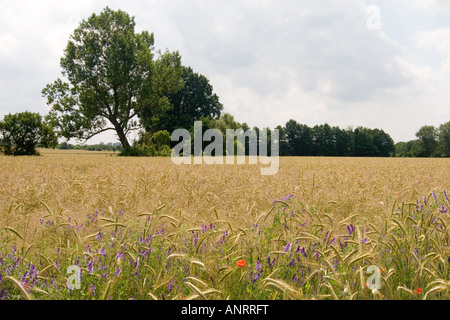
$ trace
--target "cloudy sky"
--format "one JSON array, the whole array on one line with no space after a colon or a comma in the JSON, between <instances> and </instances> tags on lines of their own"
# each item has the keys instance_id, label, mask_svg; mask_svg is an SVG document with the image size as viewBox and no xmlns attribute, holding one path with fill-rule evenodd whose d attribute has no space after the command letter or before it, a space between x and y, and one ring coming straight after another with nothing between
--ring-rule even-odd
<instances>
[{"instance_id":1,"label":"cloudy sky","mask_svg":"<svg viewBox=\"0 0 450 320\"><path fill-rule=\"evenodd\" d=\"M411 140L422 125L438 125L450 120L450 0L333 0L292 0L247 0L212 1L190 0L127 1L0 0L0 118L9 113L21 112L27 110L46 114L49 108L41 94L42 87L62 76L59 61L70 35L82 20L108 6L112 9L121 9L135 17L137 31L147 30L155 34L155 49L180 51L183 63L209 79L224 106L224 111L232 114L237 121L262 128L283 125L290 119L312 126L325 123L343 128L360 126L383 129L391 135L395 142ZM114 135L106 134L93 139L91 143L115 141Z\"/></svg>"}]
</instances>

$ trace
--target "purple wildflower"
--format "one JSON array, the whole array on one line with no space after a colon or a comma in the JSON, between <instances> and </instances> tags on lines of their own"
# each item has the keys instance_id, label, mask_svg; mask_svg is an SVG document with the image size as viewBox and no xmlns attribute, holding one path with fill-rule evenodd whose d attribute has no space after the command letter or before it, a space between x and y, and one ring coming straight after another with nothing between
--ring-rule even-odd
<instances>
[{"instance_id":1,"label":"purple wildflower","mask_svg":"<svg viewBox=\"0 0 450 320\"><path fill-rule=\"evenodd\" d=\"M149 255L152 250L152 249L147 250L143 249L138 248L140 249L138 249L139 255L140 255L144 257L145 258Z\"/></svg>"},{"instance_id":2,"label":"purple wildflower","mask_svg":"<svg viewBox=\"0 0 450 320\"><path fill-rule=\"evenodd\" d=\"M220 240L220 243L223 245L227 238L228 234L227 230L226 229L223 233L223 234Z\"/></svg>"},{"instance_id":3,"label":"purple wildflower","mask_svg":"<svg viewBox=\"0 0 450 320\"><path fill-rule=\"evenodd\" d=\"M289 252L291 244L290 246L290 242L289 244L288 242L283 251L285 252Z\"/></svg>"},{"instance_id":4,"label":"purple wildflower","mask_svg":"<svg viewBox=\"0 0 450 320\"><path fill-rule=\"evenodd\" d=\"M88 289L91 294L95 296L95 292L96 288L91 282L88 287Z\"/></svg>"},{"instance_id":5,"label":"purple wildflower","mask_svg":"<svg viewBox=\"0 0 450 320\"><path fill-rule=\"evenodd\" d=\"M270 267L274 267L273 266L276 260L276 257L274 257L272 263L269 255L268 260L268 262Z\"/></svg>"},{"instance_id":6,"label":"purple wildflower","mask_svg":"<svg viewBox=\"0 0 450 320\"><path fill-rule=\"evenodd\" d=\"M153 237L153 235L151 235L147 237L145 241L146 244L148 244L151 240Z\"/></svg>"},{"instance_id":7,"label":"purple wildflower","mask_svg":"<svg viewBox=\"0 0 450 320\"><path fill-rule=\"evenodd\" d=\"M362 244L363 244L367 243L368 239L366 238L364 238L362 242Z\"/></svg>"},{"instance_id":8,"label":"purple wildflower","mask_svg":"<svg viewBox=\"0 0 450 320\"><path fill-rule=\"evenodd\" d=\"M306 258L307 258L307 255L304 247L301 249L300 250L301 254Z\"/></svg>"},{"instance_id":9,"label":"purple wildflower","mask_svg":"<svg viewBox=\"0 0 450 320\"><path fill-rule=\"evenodd\" d=\"M440 208L440 212L443 213L447 213L448 211L449 210L445 208L444 204L442 204Z\"/></svg>"},{"instance_id":10,"label":"purple wildflower","mask_svg":"<svg viewBox=\"0 0 450 320\"><path fill-rule=\"evenodd\" d=\"M202 233L205 233L207 230L207 226L204 224L202 224Z\"/></svg>"},{"instance_id":11,"label":"purple wildflower","mask_svg":"<svg viewBox=\"0 0 450 320\"><path fill-rule=\"evenodd\" d=\"M353 233L355 228L354 227L351 223L350 225L345 226L347 227L347 230L350 236L352 233Z\"/></svg>"},{"instance_id":12,"label":"purple wildflower","mask_svg":"<svg viewBox=\"0 0 450 320\"><path fill-rule=\"evenodd\" d=\"M257 280L258 282L259 277L260 279L261 274L259 273L258 272L252 280L252 281L254 284Z\"/></svg>"},{"instance_id":13,"label":"purple wildflower","mask_svg":"<svg viewBox=\"0 0 450 320\"><path fill-rule=\"evenodd\" d=\"M255 270L258 272L262 270L262 265L259 261L258 259L255 264Z\"/></svg>"},{"instance_id":14,"label":"purple wildflower","mask_svg":"<svg viewBox=\"0 0 450 320\"><path fill-rule=\"evenodd\" d=\"M284 201L288 199L293 197L293 194L292 194L290 195L289 195L285 197L281 197L281 200Z\"/></svg>"},{"instance_id":15,"label":"purple wildflower","mask_svg":"<svg viewBox=\"0 0 450 320\"><path fill-rule=\"evenodd\" d=\"M437 216L434 216L431 222L431 224L435 224L434 223L436 220Z\"/></svg>"},{"instance_id":16,"label":"purple wildflower","mask_svg":"<svg viewBox=\"0 0 450 320\"><path fill-rule=\"evenodd\" d=\"M119 265L119 267L115 272L115 273L116 278L119 274L120 276L120 274L122 270L122 269Z\"/></svg>"},{"instance_id":17,"label":"purple wildflower","mask_svg":"<svg viewBox=\"0 0 450 320\"><path fill-rule=\"evenodd\" d=\"M101 227L95 237L98 241L102 241L102 240Z\"/></svg>"},{"instance_id":18,"label":"purple wildflower","mask_svg":"<svg viewBox=\"0 0 450 320\"><path fill-rule=\"evenodd\" d=\"M88 266L87 270L89 274L92 274L94 269L93 265L93 261L90 257L88 261Z\"/></svg>"},{"instance_id":19,"label":"purple wildflower","mask_svg":"<svg viewBox=\"0 0 450 320\"><path fill-rule=\"evenodd\" d=\"M15 269L18 265L21 260L21 257L18 257L14 263L13 265L13 269Z\"/></svg>"},{"instance_id":20,"label":"purple wildflower","mask_svg":"<svg viewBox=\"0 0 450 320\"><path fill-rule=\"evenodd\" d=\"M302 227L303 227L307 225L309 221L309 219L307 219L304 223L299 226Z\"/></svg>"},{"instance_id":21,"label":"purple wildflower","mask_svg":"<svg viewBox=\"0 0 450 320\"><path fill-rule=\"evenodd\" d=\"M198 242L199 237L198 232L196 232L193 239L194 241L194 246L196 246Z\"/></svg>"},{"instance_id":22,"label":"purple wildflower","mask_svg":"<svg viewBox=\"0 0 450 320\"><path fill-rule=\"evenodd\" d=\"M446 193L444 189L444 196L448 203L450 203L449 198L448 198Z\"/></svg>"},{"instance_id":23,"label":"purple wildflower","mask_svg":"<svg viewBox=\"0 0 450 320\"><path fill-rule=\"evenodd\" d=\"M323 243L324 242L325 243L328 237L329 233L329 231L328 231L325 236L324 239Z\"/></svg>"}]
</instances>

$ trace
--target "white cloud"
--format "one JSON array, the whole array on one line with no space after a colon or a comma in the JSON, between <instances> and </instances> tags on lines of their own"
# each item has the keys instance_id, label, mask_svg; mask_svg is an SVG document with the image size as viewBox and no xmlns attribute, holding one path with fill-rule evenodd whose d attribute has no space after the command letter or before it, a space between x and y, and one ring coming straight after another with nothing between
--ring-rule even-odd
<instances>
[{"instance_id":1,"label":"white cloud","mask_svg":"<svg viewBox=\"0 0 450 320\"><path fill-rule=\"evenodd\" d=\"M423 49L434 50L440 57L441 64L441 68L440 72L444 74L450 74L450 28L438 28L438 29L422 31L415 34L413 37L416 41L418 47Z\"/></svg>"},{"instance_id":2,"label":"white cloud","mask_svg":"<svg viewBox=\"0 0 450 320\"><path fill-rule=\"evenodd\" d=\"M432 48L436 50L440 55L445 56L450 56L450 28L438 28L438 29L422 31L416 34L415 37L417 44L420 48Z\"/></svg>"}]
</instances>

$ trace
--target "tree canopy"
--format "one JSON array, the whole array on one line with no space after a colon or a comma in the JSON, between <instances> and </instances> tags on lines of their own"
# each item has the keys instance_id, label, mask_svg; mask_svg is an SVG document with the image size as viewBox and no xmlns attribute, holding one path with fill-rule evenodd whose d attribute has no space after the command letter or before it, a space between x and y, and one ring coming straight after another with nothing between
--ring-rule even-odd
<instances>
[{"instance_id":1,"label":"tree canopy","mask_svg":"<svg viewBox=\"0 0 450 320\"><path fill-rule=\"evenodd\" d=\"M199 120L203 117L208 117L212 119L219 119L223 106L219 101L219 97L213 91L213 87L205 76L194 72L191 67L183 66L182 79L183 77L183 87L178 91L167 96L172 107L160 116L158 123L154 126L161 130L166 130L172 132L178 128L184 128L188 129L192 127L195 121Z\"/></svg>"},{"instance_id":2,"label":"tree canopy","mask_svg":"<svg viewBox=\"0 0 450 320\"><path fill-rule=\"evenodd\" d=\"M42 116L38 113L34 113L27 111L20 113L6 115L0 123L0 147L6 155L37 155L38 153L36 149L39 144L45 147L55 147L57 143L57 136L50 126L42 120Z\"/></svg>"}]
</instances>

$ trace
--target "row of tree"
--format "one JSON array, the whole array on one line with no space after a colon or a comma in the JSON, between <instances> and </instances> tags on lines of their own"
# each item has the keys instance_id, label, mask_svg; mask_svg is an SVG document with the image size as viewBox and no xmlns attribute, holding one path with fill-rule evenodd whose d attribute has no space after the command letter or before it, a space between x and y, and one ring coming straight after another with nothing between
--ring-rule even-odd
<instances>
[{"instance_id":1,"label":"row of tree","mask_svg":"<svg viewBox=\"0 0 450 320\"><path fill-rule=\"evenodd\" d=\"M65 141L56 146L56 148L60 149L61 150L77 150L98 151L122 151L122 145L119 143L111 143L113 142L105 143L101 142L98 144L71 144Z\"/></svg>"},{"instance_id":2,"label":"row of tree","mask_svg":"<svg viewBox=\"0 0 450 320\"><path fill-rule=\"evenodd\" d=\"M277 127L280 132L280 155L299 156L348 156L387 157L391 155L394 150L394 142L390 136L382 130L362 127L344 129L326 124L322 125L317 125L311 128L304 124L299 124L297 121L290 119L284 127Z\"/></svg>"}]
</instances>

